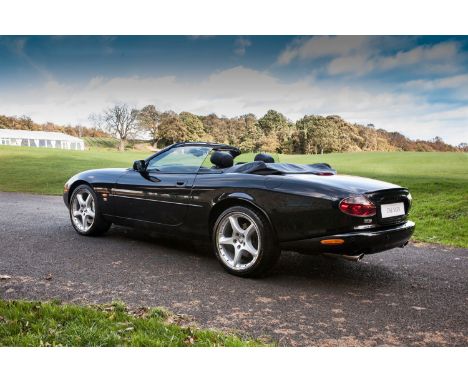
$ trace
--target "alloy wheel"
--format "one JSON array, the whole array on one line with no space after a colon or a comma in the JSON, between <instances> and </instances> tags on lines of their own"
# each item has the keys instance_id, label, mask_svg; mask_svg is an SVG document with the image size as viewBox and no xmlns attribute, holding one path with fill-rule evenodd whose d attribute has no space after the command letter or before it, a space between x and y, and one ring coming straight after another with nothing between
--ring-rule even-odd
<instances>
[{"instance_id":1,"label":"alloy wheel","mask_svg":"<svg viewBox=\"0 0 468 382\"><path fill-rule=\"evenodd\" d=\"M95 217L95 202L93 196L88 190L84 189L77 192L74 197L72 204L71 212L73 223L77 229L83 232L88 232L93 225Z\"/></svg>"},{"instance_id":2,"label":"alloy wheel","mask_svg":"<svg viewBox=\"0 0 468 382\"><path fill-rule=\"evenodd\" d=\"M249 268L254 265L259 255L261 248L261 240L260 231L254 220L247 214L239 212L232 212L223 217L218 226L216 234L216 244L222 261L230 268L234 270L243 270Z\"/></svg>"}]
</instances>

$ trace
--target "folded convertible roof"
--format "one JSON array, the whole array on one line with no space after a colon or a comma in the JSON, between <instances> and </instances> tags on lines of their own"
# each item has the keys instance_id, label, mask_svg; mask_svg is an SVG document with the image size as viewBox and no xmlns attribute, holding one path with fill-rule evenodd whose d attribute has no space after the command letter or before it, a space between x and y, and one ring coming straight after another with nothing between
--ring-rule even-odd
<instances>
[{"instance_id":1,"label":"folded convertible roof","mask_svg":"<svg viewBox=\"0 0 468 382\"><path fill-rule=\"evenodd\" d=\"M302 174L329 175L334 175L337 173L335 169L331 168L331 166L325 163L309 164L272 163L267 163L260 161L256 161L234 166L226 170L226 172L246 173L264 175Z\"/></svg>"}]
</instances>

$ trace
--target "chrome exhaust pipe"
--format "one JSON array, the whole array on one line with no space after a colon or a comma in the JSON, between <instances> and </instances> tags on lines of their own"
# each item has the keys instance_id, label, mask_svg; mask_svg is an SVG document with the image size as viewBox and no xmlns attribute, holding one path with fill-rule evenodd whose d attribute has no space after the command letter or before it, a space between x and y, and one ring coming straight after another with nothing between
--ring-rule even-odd
<instances>
[{"instance_id":1,"label":"chrome exhaust pipe","mask_svg":"<svg viewBox=\"0 0 468 382\"><path fill-rule=\"evenodd\" d=\"M352 256L348 255L342 255L341 257L345 259L346 260L350 261L357 262L361 261L364 256L364 254L361 254Z\"/></svg>"},{"instance_id":2,"label":"chrome exhaust pipe","mask_svg":"<svg viewBox=\"0 0 468 382\"><path fill-rule=\"evenodd\" d=\"M330 253L325 253L323 255L328 257L342 259L349 261L358 262L364 257L364 254L354 255L342 255Z\"/></svg>"}]
</instances>

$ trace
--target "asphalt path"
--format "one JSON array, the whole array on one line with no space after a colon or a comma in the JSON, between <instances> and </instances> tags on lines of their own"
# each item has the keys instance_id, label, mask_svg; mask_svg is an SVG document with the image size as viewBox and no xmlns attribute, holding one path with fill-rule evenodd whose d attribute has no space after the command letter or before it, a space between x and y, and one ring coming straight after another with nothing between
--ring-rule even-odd
<instances>
[{"instance_id":1,"label":"asphalt path","mask_svg":"<svg viewBox=\"0 0 468 382\"><path fill-rule=\"evenodd\" d=\"M187 241L182 238L172 239L115 226L104 237L92 238L79 236L71 226L66 209L60 197L7 193L0 193L0 274L10 277L0 277L0 299L59 300L81 304L102 303L120 300L131 306L163 306L204 328L216 328L265 339L288 346L468 346L468 250L414 243L406 247L368 256L358 263L284 252L279 263L269 277L261 279L243 279L224 273L207 244Z\"/></svg>"}]
</instances>

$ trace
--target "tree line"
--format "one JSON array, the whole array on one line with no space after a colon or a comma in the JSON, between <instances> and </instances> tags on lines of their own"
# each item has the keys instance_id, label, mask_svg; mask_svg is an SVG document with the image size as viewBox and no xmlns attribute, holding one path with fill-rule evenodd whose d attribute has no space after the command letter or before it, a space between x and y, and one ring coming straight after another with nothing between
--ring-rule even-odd
<instances>
[{"instance_id":1,"label":"tree line","mask_svg":"<svg viewBox=\"0 0 468 382\"><path fill-rule=\"evenodd\" d=\"M468 151L467 144L463 143L456 147L443 142L442 138L436 137L430 141L422 140L412 140L397 132L389 132L383 129L377 129L372 125L364 125L348 122L336 115L327 116L307 115L295 122L288 119L278 111L270 110L260 118L251 113L232 118L220 117L215 114L199 115L188 112L160 111L153 105L148 105L139 110L130 108L124 104L107 108L102 114L91 117L97 127L104 129L120 140L120 150L124 147L125 141L139 132L145 132L150 137L154 146L158 148L180 141L210 141L228 144L238 147L244 152L273 152L287 154L319 154L335 152L366 151Z\"/></svg>"},{"instance_id":2,"label":"tree line","mask_svg":"<svg viewBox=\"0 0 468 382\"><path fill-rule=\"evenodd\" d=\"M335 152L370 151L468 151L468 144L462 143L456 147L446 143L439 137L429 140L412 140L400 133L377 129L372 125L364 125L348 122L336 115L327 116L307 115L295 122L288 119L278 111L270 110L259 119L253 113L230 118L214 114L198 115L188 112L160 111L153 105L148 105L139 110L124 104L117 104L89 117L94 128L79 126L62 126L49 123L40 125L33 122L27 117L0 117L0 127L19 128L34 130L59 131L81 137L88 136L97 137L112 136L119 139L119 150L124 150L126 142L144 134L156 149L180 141L209 141L228 144L239 147L243 152L258 151L288 154L319 154Z\"/></svg>"},{"instance_id":3,"label":"tree line","mask_svg":"<svg viewBox=\"0 0 468 382\"><path fill-rule=\"evenodd\" d=\"M60 132L77 137L97 137L101 138L106 137L110 137L109 133L94 127L90 128L82 125L61 125L50 122L40 124L32 121L31 117L24 115L19 117L13 116L8 116L0 115L0 129L11 129L26 130L39 131Z\"/></svg>"}]
</instances>

